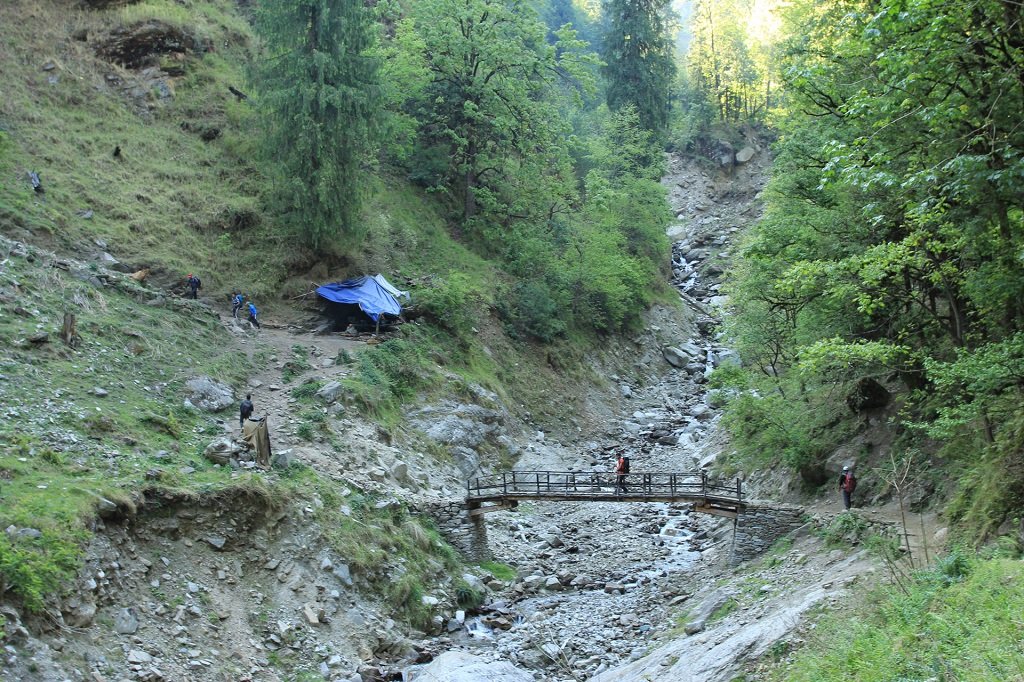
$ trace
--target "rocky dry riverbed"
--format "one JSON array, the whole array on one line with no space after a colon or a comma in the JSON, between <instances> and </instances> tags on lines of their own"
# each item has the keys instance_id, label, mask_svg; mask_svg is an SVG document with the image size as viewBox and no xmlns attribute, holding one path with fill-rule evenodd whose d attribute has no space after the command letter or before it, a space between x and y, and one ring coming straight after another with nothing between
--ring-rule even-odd
<instances>
[{"instance_id":1,"label":"rocky dry riverbed","mask_svg":"<svg viewBox=\"0 0 1024 682\"><path fill-rule=\"evenodd\" d=\"M755 567L729 568L728 559L733 535L731 521L693 513L687 505L644 503L538 503L487 515L490 541L496 558L517 568L521 578L483 607L481 616L450 624L451 632L431 644L463 652L457 657L442 657L416 671L410 679L473 680L462 666L484 662L505 665L502 679L513 680L728 680L791 635L802 614L813 605L835 598L836 589L852 584L863 567L863 557L824 551L819 540L805 530L797 533L789 549ZM744 225L759 215L758 197L766 178L767 154L752 138L748 161L725 173L690 159L672 158L665 182L678 222L671 226L673 284L680 290L688 315L653 314L636 350L638 366L654 369L654 379L640 386L618 381L622 413L597 440L558 446L548 443L530 443L517 469L610 472L617 452L631 456L632 471L687 471L712 464L726 440L718 429L718 414L705 389L711 371L737 358L718 338L722 310L721 277L728 269L730 250Z\"/></svg>"}]
</instances>

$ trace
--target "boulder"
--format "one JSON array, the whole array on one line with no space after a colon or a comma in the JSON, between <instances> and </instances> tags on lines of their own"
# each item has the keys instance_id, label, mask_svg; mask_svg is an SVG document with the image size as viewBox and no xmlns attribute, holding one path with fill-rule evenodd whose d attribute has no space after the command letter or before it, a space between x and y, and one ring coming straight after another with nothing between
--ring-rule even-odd
<instances>
[{"instance_id":1,"label":"boulder","mask_svg":"<svg viewBox=\"0 0 1024 682\"><path fill-rule=\"evenodd\" d=\"M735 158L737 164L744 164L750 161L756 155L756 150L751 146L746 146L736 153Z\"/></svg>"},{"instance_id":2,"label":"boulder","mask_svg":"<svg viewBox=\"0 0 1024 682\"><path fill-rule=\"evenodd\" d=\"M677 368L683 368L701 355L700 349L691 343L687 343L676 346L666 346L662 351L665 359L673 366Z\"/></svg>"},{"instance_id":3,"label":"boulder","mask_svg":"<svg viewBox=\"0 0 1024 682\"><path fill-rule=\"evenodd\" d=\"M486 592L487 589L482 579L471 573L464 573L462 576L463 581L472 589L479 592Z\"/></svg>"},{"instance_id":4,"label":"boulder","mask_svg":"<svg viewBox=\"0 0 1024 682\"><path fill-rule=\"evenodd\" d=\"M133 608L122 608L115 613L113 619L115 631L119 634L135 634L139 627L139 622Z\"/></svg>"},{"instance_id":5,"label":"boulder","mask_svg":"<svg viewBox=\"0 0 1024 682\"><path fill-rule=\"evenodd\" d=\"M64 619L66 623L72 627L79 627L83 628L91 625L96 615L97 609L96 604L90 601L82 602L74 598L68 605L68 609L64 613Z\"/></svg>"},{"instance_id":6,"label":"boulder","mask_svg":"<svg viewBox=\"0 0 1024 682\"><path fill-rule=\"evenodd\" d=\"M233 389L228 385L218 382L207 376L200 376L189 379L186 383L187 399L193 406L208 412L219 412L234 405L235 401Z\"/></svg>"},{"instance_id":7,"label":"boulder","mask_svg":"<svg viewBox=\"0 0 1024 682\"><path fill-rule=\"evenodd\" d=\"M712 411L705 404L695 404L689 411L689 415L699 420L705 420L711 418L713 415Z\"/></svg>"},{"instance_id":8,"label":"boulder","mask_svg":"<svg viewBox=\"0 0 1024 682\"><path fill-rule=\"evenodd\" d=\"M534 678L533 674L518 668L505 661L494 661L462 651L449 651L438 656L427 665L414 667L404 672L409 679L414 679L418 682L478 682L483 679L492 682L533 682Z\"/></svg>"},{"instance_id":9,"label":"boulder","mask_svg":"<svg viewBox=\"0 0 1024 682\"><path fill-rule=\"evenodd\" d=\"M231 459L235 458L244 450L234 440L225 436L216 439L207 446L204 450L204 457L217 464L228 465Z\"/></svg>"},{"instance_id":10,"label":"boulder","mask_svg":"<svg viewBox=\"0 0 1024 682\"><path fill-rule=\"evenodd\" d=\"M158 20L151 20L137 24L114 29L105 39L98 42L96 52L102 58L130 69L139 69L151 64L160 55L175 53L183 54L190 51L205 51L205 47L194 37L180 28Z\"/></svg>"},{"instance_id":11,"label":"boulder","mask_svg":"<svg viewBox=\"0 0 1024 682\"><path fill-rule=\"evenodd\" d=\"M331 381L322 386L316 393L316 397L329 404L333 403L338 400L344 390L341 382L335 381Z\"/></svg>"},{"instance_id":12,"label":"boulder","mask_svg":"<svg viewBox=\"0 0 1024 682\"><path fill-rule=\"evenodd\" d=\"M864 377L859 380L846 399L847 404L853 412L858 412L885 407L889 402L891 396L887 389L874 379L869 377Z\"/></svg>"},{"instance_id":13,"label":"boulder","mask_svg":"<svg viewBox=\"0 0 1024 682\"><path fill-rule=\"evenodd\" d=\"M472 448L476 448L490 438L498 434L505 419L501 412L476 405L446 403L439 406L433 406L419 410L409 415L412 424L421 429L432 439L443 444Z\"/></svg>"},{"instance_id":14,"label":"boulder","mask_svg":"<svg viewBox=\"0 0 1024 682\"><path fill-rule=\"evenodd\" d=\"M397 461L391 466L390 470L391 476L397 481L402 482L406 482L409 480L408 465L402 461Z\"/></svg>"},{"instance_id":15,"label":"boulder","mask_svg":"<svg viewBox=\"0 0 1024 682\"><path fill-rule=\"evenodd\" d=\"M478 474L480 466L479 456L475 451L467 447L454 447L451 451L456 464L463 475L467 478L471 478Z\"/></svg>"},{"instance_id":16,"label":"boulder","mask_svg":"<svg viewBox=\"0 0 1024 682\"><path fill-rule=\"evenodd\" d=\"M684 628L686 633L691 635L703 630L712 614L724 605L732 597L729 593L722 589L716 589L702 599L689 613L689 619Z\"/></svg>"}]
</instances>

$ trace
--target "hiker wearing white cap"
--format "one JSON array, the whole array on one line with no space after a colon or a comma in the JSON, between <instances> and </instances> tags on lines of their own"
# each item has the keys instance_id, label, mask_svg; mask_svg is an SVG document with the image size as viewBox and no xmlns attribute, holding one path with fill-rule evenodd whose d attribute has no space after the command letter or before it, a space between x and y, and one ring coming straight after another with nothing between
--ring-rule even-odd
<instances>
[{"instance_id":1,"label":"hiker wearing white cap","mask_svg":"<svg viewBox=\"0 0 1024 682\"><path fill-rule=\"evenodd\" d=\"M839 478L839 487L842 493L845 511L851 509L851 497L856 487L857 482L853 472L849 466L844 466L841 474Z\"/></svg>"}]
</instances>

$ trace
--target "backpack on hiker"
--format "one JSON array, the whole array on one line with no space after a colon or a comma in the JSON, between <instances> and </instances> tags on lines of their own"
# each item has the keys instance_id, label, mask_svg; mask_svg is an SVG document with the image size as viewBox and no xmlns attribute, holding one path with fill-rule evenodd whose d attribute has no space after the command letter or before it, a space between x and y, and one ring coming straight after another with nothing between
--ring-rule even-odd
<instances>
[{"instance_id":1,"label":"backpack on hiker","mask_svg":"<svg viewBox=\"0 0 1024 682\"><path fill-rule=\"evenodd\" d=\"M857 485L857 481L852 471L847 473L843 483L842 489L849 493L853 493Z\"/></svg>"},{"instance_id":2,"label":"backpack on hiker","mask_svg":"<svg viewBox=\"0 0 1024 682\"><path fill-rule=\"evenodd\" d=\"M621 460L620 473L623 474L630 474L630 461L629 457L622 456Z\"/></svg>"}]
</instances>

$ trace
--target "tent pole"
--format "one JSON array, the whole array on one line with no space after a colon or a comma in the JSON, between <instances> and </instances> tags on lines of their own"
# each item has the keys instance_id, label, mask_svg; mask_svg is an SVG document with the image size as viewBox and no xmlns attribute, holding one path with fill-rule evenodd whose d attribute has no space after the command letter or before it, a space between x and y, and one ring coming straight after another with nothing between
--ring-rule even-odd
<instances>
[{"instance_id":1,"label":"tent pole","mask_svg":"<svg viewBox=\"0 0 1024 682\"><path fill-rule=\"evenodd\" d=\"M375 332L375 336L379 335L380 321L380 316L378 315L376 322Z\"/></svg>"}]
</instances>

